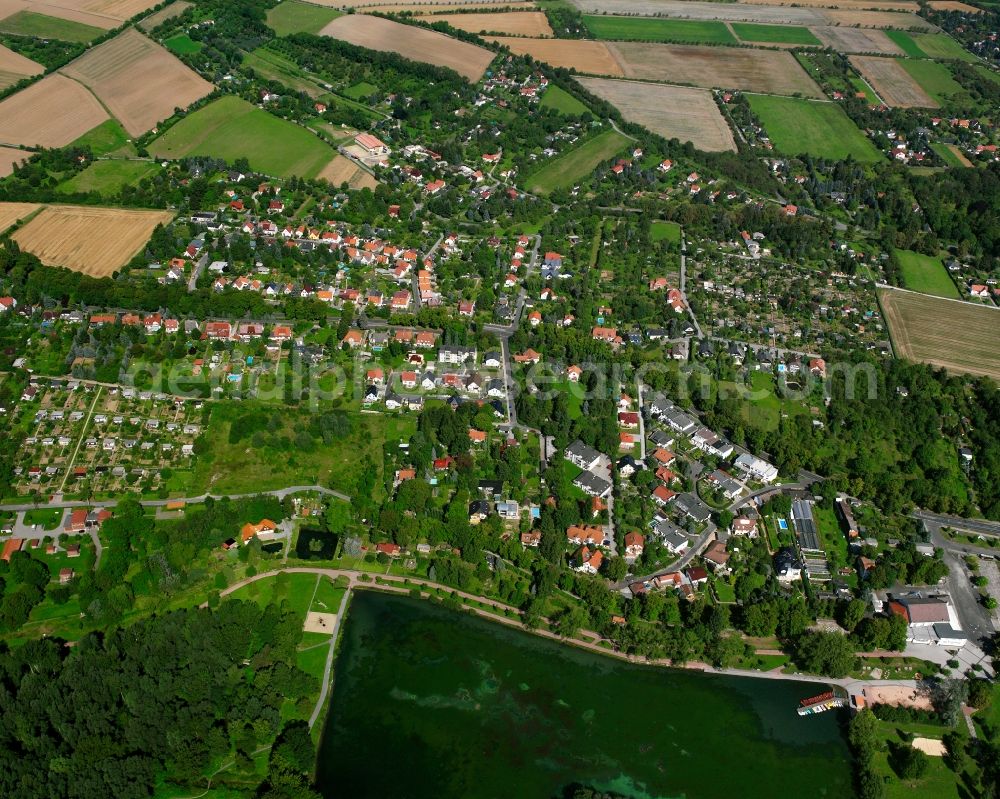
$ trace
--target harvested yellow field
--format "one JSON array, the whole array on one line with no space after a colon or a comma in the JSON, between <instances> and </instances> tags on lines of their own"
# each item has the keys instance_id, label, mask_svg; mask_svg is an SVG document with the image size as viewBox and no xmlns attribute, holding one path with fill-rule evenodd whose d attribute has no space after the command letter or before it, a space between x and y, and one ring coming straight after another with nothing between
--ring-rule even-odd
<instances>
[{"instance_id":1,"label":"harvested yellow field","mask_svg":"<svg viewBox=\"0 0 1000 799\"><path fill-rule=\"evenodd\" d=\"M169 223L175 214L167 211L118 209L62 205L53 205L45 208L27 224L12 235L21 248L36 255L45 265L60 266L94 277L106 277L118 270L142 250L157 225Z\"/></svg>"},{"instance_id":2,"label":"harvested yellow field","mask_svg":"<svg viewBox=\"0 0 1000 799\"><path fill-rule=\"evenodd\" d=\"M641 125L667 139L676 138L683 142L690 142L698 149L712 152L737 150L730 128L718 109L710 91L666 85L598 78L578 78L579 82L591 92L616 106L627 120Z\"/></svg>"},{"instance_id":3,"label":"harvested yellow field","mask_svg":"<svg viewBox=\"0 0 1000 799\"><path fill-rule=\"evenodd\" d=\"M849 60L872 86L876 92L888 106L906 108L915 107L936 108L940 105L924 91L916 81L896 59L873 56L851 56Z\"/></svg>"},{"instance_id":4,"label":"harvested yellow field","mask_svg":"<svg viewBox=\"0 0 1000 799\"><path fill-rule=\"evenodd\" d=\"M40 74L44 71L43 67L35 62L5 47L0 44L0 90L8 87L27 77Z\"/></svg>"},{"instance_id":5,"label":"harvested yellow field","mask_svg":"<svg viewBox=\"0 0 1000 799\"><path fill-rule=\"evenodd\" d=\"M757 5L791 6L859 10L888 10L918 12L919 4L910 0L746 0ZM736 0L741 3L745 0Z\"/></svg>"},{"instance_id":6,"label":"harvested yellow field","mask_svg":"<svg viewBox=\"0 0 1000 799\"><path fill-rule=\"evenodd\" d=\"M0 147L0 178L6 177L13 173L15 166L26 160L31 156L30 152L14 148Z\"/></svg>"},{"instance_id":7,"label":"harvested yellow field","mask_svg":"<svg viewBox=\"0 0 1000 799\"><path fill-rule=\"evenodd\" d=\"M172 115L177 107L183 108L212 92L214 87L162 47L150 40L132 27L118 36L92 49L63 69L63 73L88 86L121 123L130 135L138 136Z\"/></svg>"},{"instance_id":8,"label":"harvested yellow field","mask_svg":"<svg viewBox=\"0 0 1000 799\"><path fill-rule=\"evenodd\" d=\"M630 78L685 84L707 88L726 88L754 92L788 95L800 94L804 97L823 98L822 92L789 52L739 48L633 42L617 42L608 46Z\"/></svg>"},{"instance_id":9,"label":"harvested yellow field","mask_svg":"<svg viewBox=\"0 0 1000 799\"><path fill-rule=\"evenodd\" d=\"M443 21L458 29L472 33L497 33L533 37L551 37L553 33L545 13L537 11L515 11L495 13L472 13L436 15L428 21L434 22Z\"/></svg>"},{"instance_id":10,"label":"harvested yellow field","mask_svg":"<svg viewBox=\"0 0 1000 799\"><path fill-rule=\"evenodd\" d=\"M91 92L79 83L61 74L52 74L0 102L0 144L38 146L53 148L67 145L109 118L107 113Z\"/></svg>"},{"instance_id":11,"label":"harvested yellow field","mask_svg":"<svg viewBox=\"0 0 1000 799\"><path fill-rule=\"evenodd\" d=\"M930 8L936 11L955 11L978 14L983 13L983 9L955 0L931 0L928 4Z\"/></svg>"},{"instance_id":12,"label":"harvested yellow field","mask_svg":"<svg viewBox=\"0 0 1000 799\"><path fill-rule=\"evenodd\" d=\"M144 18L138 25L143 31L151 31L163 23L183 13L188 8L192 6L192 3L181 0L175 0L177 1Z\"/></svg>"},{"instance_id":13,"label":"harvested yellow field","mask_svg":"<svg viewBox=\"0 0 1000 799\"><path fill-rule=\"evenodd\" d=\"M451 69L472 82L478 82L495 56L493 52L479 46L464 42L434 31L407 25L383 18L365 15L345 15L331 21L320 33L359 46L374 50L394 52L409 59Z\"/></svg>"},{"instance_id":14,"label":"harvested yellow field","mask_svg":"<svg viewBox=\"0 0 1000 799\"><path fill-rule=\"evenodd\" d=\"M930 23L913 13L892 11L874 11L831 9L826 9L821 12L829 24L848 27L855 26L878 28L892 28L906 30L915 30L928 31L934 28Z\"/></svg>"},{"instance_id":15,"label":"harvested yellow field","mask_svg":"<svg viewBox=\"0 0 1000 799\"><path fill-rule=\"evenodd\" d=\"M128 19L157 5L157 0L53 0L49 3L42 0L0 0L0 20L22 11L26 11L108 30L116 27Z\"/></svg>"},{"instance_id":16,"label":"harvested yellow field","mask_svg":"<svg viewBox=\"0 0 1000 799\"><path fill-rule=\"evenodd\" d=\"M454 3L393 3L369 5L361 7L356 7L358 13L380 12L385 13L396 13L404 11L417 15L424 15L442 13L452 13L466 9L485 10L493 9L518 10L522 9L527 10L534 9L535 5L531 2L503 2L503 0L491 0L490 2Z\"/></svg>"},{"instance_id":17,"label":"harvested yellow field","mask_svg":"<svg viewBox=\"0 0 1000 799\"><path fill-rule=\"evenodd\" d=\"M14 225L17 221L25 218L35 211L40 207L38 204L30 203L4 202L0 202L0 233L4 232Z\"/></svg>"},{"instance_id":18,"label":"harvested yellow field","mask_svg":"<svg viewBox=\"0 0 1000 799\"><path fill-rule=\"evenodd\" d=\"M331 161L316 177L327 180L332 186L339 187L345 182L349 184L350 188L356 189L365 188L373 189L379 184L374 176L343 155L338 154Z\"/></svg>"},{"instance_id":19,"label":"harvested yellow field","mask_svg":"<svg viewBox=\"0 0 1000 799\"><path fill-rule=\"evenodd\" d=\"M903 55L903 51L881 30L873 29L827 26L813 28L812 31L824 45L838 52L847 54L858 53L881 53L891 55Z\"/></svg>"},{"instance_id":20,"label":"harvested yellow field","mask_svg":"<svg viewBox=\"0 0 1000 799\"><path fill-rule=\"evenodd\" d=\"M513 54L528 56L557 68L574 69L580 73L616 77L625 77L625 71L605 42L585 40L531 39L504 37L489 37L493 41L509 48Z\"/></svg>"}]
</instances>

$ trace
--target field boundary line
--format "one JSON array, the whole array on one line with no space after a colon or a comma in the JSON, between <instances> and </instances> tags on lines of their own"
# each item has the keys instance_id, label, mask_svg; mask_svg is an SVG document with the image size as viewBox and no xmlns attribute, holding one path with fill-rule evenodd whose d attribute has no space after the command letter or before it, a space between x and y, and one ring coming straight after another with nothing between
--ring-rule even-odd
<instances>
[{"instance_id":1,"label":"field boundary line","mask_svg":"<svg viewBox=\"0 0 1000 799\"><path fill-rule=\"evenodd\" d=\"M966 307L981 308L994 311L1000 311L1000 306L979 304L970 302L961 298L943 297L885 283L876 283L876 289L885 289L914 294L932 299L957 303L961 304Z\"/></svg>"}]
</instances>

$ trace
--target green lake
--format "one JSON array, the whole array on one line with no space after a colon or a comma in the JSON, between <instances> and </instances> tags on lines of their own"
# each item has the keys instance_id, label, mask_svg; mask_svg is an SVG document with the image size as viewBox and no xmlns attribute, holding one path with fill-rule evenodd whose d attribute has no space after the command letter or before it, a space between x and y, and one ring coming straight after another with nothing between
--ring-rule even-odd
<instances>
[{"instance_id":1,"label":"green lake","mask_svg":"<svg viewBox=\"0 0 1000 799\"><path fill-rule=\"evenodd\" d=\"M720 676L626 664L413 598L356 592L345 624L330 710L319 753L318 784L326 797L371 797L457 799L559 796L567 785L578 783L636 798L724 799L827 799L852 796L850 758L837 712L799 718L795 711L800 700L823 690L818 684Z\"/></svg>"}]
</instances>

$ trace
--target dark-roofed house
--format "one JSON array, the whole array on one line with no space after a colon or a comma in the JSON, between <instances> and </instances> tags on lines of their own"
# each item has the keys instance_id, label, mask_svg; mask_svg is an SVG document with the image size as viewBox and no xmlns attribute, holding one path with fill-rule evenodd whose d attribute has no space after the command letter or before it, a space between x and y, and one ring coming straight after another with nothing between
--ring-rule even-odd
<instances>
[{"instance_id":1,"label":"dark-roofed house","mask_svg":"<svg viewBox=\"0 0 1000 799\"><path fill-rule=\"evenodd\" d=\"M599 461L600 457L600 453L596 450L578 439L565 448L565 458L582 469L589 470L595 467Z\"/></svg>"},{"instance_id":2,"label":"dark-roofed house","mask_svg":"<svg viewBox=\"0 0 1000 799\"><path fill-rule=\"evenodd\" d=\"M818 551L820 547L815 521L813 516L811 503L805 500L796 500L792 505L791 514L792 522L802 549Z\"/></svg>"},{"instance_id":3,"label":"dark-roofed house","mask_svg":"<svg viewBox=\"0 0 1000 799\"><path fill-rule=\"evenodd\" d=\"M612 484L608 481L588 471L584 471L573 480L573 485L579 488L590 496L603 497L609 494L612 488Z\"/></svg>"}]
</instances>

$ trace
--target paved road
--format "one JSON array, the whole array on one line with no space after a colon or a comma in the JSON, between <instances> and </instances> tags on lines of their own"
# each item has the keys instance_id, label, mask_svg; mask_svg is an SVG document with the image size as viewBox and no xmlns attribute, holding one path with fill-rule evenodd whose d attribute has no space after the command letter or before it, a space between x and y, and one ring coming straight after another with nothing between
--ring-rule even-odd
<instances>
[{"instance_id":1,"label":"paved road","mask_svg":"<svg viewBox=\"0 0 1000 799\"><path fill-rule=\"evenodd\" d=\"M981 519L968 519L951 515L939 514L919 509L911 513L912 517L937 526L945 526L965 531L1000 536L1000 522Z\"/></svg>"},{"instance_id":2,"label":"paved road","mask_svg":"<svg viewBox=\"0 0 1000 799\"><path fill-rule=\"evenodd\" d=\"M205 501L208 497L217 500L227 497L231 499L244 499L262 495L268 495L281 499L298 493L313 492L350 502L351 498L343 493L321 486L314 485L310 486L292 486L281 489L249 493L216 495L208 493L190 497L150 500L140 500L142 507L163 507L170 503L181 502L194 504ZM50 502L39 496L37 502L0 505L1 511L21 511L30 510L43 506L51 508L108 508L115 507L119 500L67 500L55 499Z\"/></svg>"},{"instance_id":3,"label":"paved road","mask_svg":"<svg viewBox=\"0 0 1000 799\"><path fill-rule=\"evenodd\" d=\"M344 594L340 605L336 613L332 628L327 656L324 668L320 694L316 704L308 722L310 729L316 724L327 698L329 692L331 675L339 628L345 613L350 595L349 588Z\"/></svg>"},{"instance_id":4,"label":"paved road","mask_svg":"<svg viewBox=\"0 0 1000 799\"><path fill-rule=\"evenodd\" d=\"M442 233L431 247L427 251L412 271L411 284L414 300L414 306L415 310L419 310L421 306L422 302L420 295L420 291L418 275L419 270L423 268L423 260L427 258L432 258L443 240L444 234Z\"/></svg>"}]
</instances>

